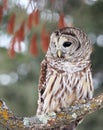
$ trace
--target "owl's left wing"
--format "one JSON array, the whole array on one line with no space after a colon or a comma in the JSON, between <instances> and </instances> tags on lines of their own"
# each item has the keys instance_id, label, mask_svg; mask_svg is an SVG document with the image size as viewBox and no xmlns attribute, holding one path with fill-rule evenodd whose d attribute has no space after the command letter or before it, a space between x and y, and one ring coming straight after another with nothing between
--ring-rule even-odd
<instances>
[{"instance_id":1,"label":"owl's left wing","mask_svg":"<svg viewBox=\"0 0 103 130\"><path fill-rule=\"evenodd\" d=\"M38 102L37 115L40 115L42 111L43 103L44 102L42 96L45 90L46 79L47 67L47 63L46 59L44 59L41 64L40 76L39 80L38 89L39 97Z\"/></svg>"}]
</instances>

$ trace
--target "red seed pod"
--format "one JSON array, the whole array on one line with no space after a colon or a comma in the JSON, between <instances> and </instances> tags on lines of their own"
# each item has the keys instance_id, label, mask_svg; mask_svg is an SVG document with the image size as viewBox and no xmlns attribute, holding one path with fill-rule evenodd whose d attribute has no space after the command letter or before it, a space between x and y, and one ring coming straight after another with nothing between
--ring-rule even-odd
<instances>
[{"instance_id":1,"label":"red seed pod","mask_svg":"<svg viewBox=\"0 0 103 130\"><path fill-rule=\"evenodd\" d=\"M39 55L38 54L37 41L37 38L35 34L34 34L31 39L30 44L30 51L31 55L35 56Z\"/></svg>"},{"instance_id":2,"label":"red seed pod","mask_svg":"<svg viewBox=\"0 0 103 130\"><path fill-rule=\"evenodd\" d=\"M16 40L18 43L18 48L20 52L21 50L21 41L25 40L24 39L25 27L25 22L23 22L18 30L15 34Z\"/></svg>"},{"instance_id":3,"label":"red seed pod","mask_svg":"<svg viewBox=\"0 0 103 130\"><path fill-rule=\"evenodd\" d=\"M33 12L33 21L34 25L38 25L39 23L39 10L38 9L34 11Z\"/></svg>"},{"instance_id":4,"label":"red seed pod","mask_svg":"<svg viewBox=\"0 0 103 130\"><path fill-rule=\"evenodd\" d=\"M10 44L10 46L8 52L9 56L13 58L14 56L15 58L15 52L14 48L16 41L16 37L14 36L11 41Z\"/></svg>"},{"instance_id":5,"label":"red seed pod","mask_svg":"<svg viewBox=\"0 0 103 130\"><path fill-rule=\"evenodd\" d=\"M0 6L0 24L2 22L3 14L3 8L1 4Z\"/></svg>"},{"instance_id":6,"label":"red seed pod","mask_svg":"<svg viewBox=\"0 0 103 130\"><path fill-rule=\"evenodd\" d=\"M18 31L18 39L20 42L24 40L25 27L25 22L23 21Z\"/></svg>"},{"instance_id":7,"label":"red seed pod","mask_svg":"<svg viewBox=\"0 0 103 130\"><path fill-rule=\"evenodd\" d=\"M32 28L33 22L33 12L29 14L27 21L27 25L29 30Z\"/></svg>"},{"instance_id":8,"label":"red seed pod","mask_svg":"<svg viewBox=\"0 0 103 130\"><path fill-rule=\"evenodd\" d=\"M59 17L58 24L58 28L62 28L65 27L64 15L62 14L60 14Z\"/></svg>"},{"instance_id":9,"label":"red seed pod","mask_svg":"<svg viewBox=\"0 0 103 130\"><path fill-rule=\"evenodd\" d=\"M15 32L15 37L17 44L18 42L18 48L20 52L21 50L21 43L22 39L21 41L20 31L19 30Z\"/></svg>"},{"instance_id":10,"label":"red seed pod","mask_svg":"<svg viewBox=\"0 0 103 130\"><path fill-rule=\"evenodd\" d=\"M8 6L8 0L2 0L3 8L5 10L7 10Z\"/></svg>"},{"instance_id":11,"label":"red seed pod","mask_svg":"<svg viewBox=\"0 0 103 130\"><path fill-rule=\"evenodd\" d=\"M50 34L47 32L46 31L45 27L43 27L41 35L41 44L43 52L45 52L46 53L48 49L50 37Z\"/></svg>"},{"instance_id":12,"label":"red seed pod","mask_svg":"<svg viewBox=\"0 0 103 130\"><path fill-rule=\"evenodd\" d=\"M15 14L13 14L10 18L7 24L7 31L9 34L13 34L14 30L15 18Z\"/></svg>"}]
</instances>

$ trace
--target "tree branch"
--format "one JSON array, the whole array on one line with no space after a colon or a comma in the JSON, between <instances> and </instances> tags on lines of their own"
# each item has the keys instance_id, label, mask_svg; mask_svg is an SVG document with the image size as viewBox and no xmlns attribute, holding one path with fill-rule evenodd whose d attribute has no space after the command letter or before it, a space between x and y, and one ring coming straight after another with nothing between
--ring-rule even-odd
<instances>
[{"instance_id":1,"label":"tree branch","mask_svg":"<svg viewBox=\"0 0 103 130\"><path fill-rule=\"evenodd\" d=\"M55 129L63 125L70 125L75 121L85 117L85 116L94 112L102 108L103 108L103 93L97 97L87 101L86 100L76 101L72 106L67 108L63 108L60 112L56 113L54 112L47 115L42 115L31 117L23 117L25 118L15 116L12 111L10 111L8 107L6 105L4 101L0 100L0 124L7 128L11 130L42 130L46 129L45 130L53 128Z\"/></svg>"}]
</instances>

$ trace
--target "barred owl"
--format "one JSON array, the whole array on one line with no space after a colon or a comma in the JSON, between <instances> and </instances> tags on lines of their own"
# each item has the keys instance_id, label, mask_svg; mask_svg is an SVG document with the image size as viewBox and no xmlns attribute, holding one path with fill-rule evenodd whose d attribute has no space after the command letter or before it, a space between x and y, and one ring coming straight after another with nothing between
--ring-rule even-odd
<instances>
[{"instance_id":1,"label":"barred owl","mask_svg":"<svg viewBox=\"0 0 103 130\"><path fill-rule=\"evenodd\" d=\"M76 100L85 99L91 99L93 95L93 86L92 82L91 65L90 56L92 52L92 45L87 36L84 32L76 28L72 27L64 27L66 28L56 30L56 31L51 34L49 47L46 55L44 60L42 61L41 66L41 73L39 83L39 95L38 104L37 115L43 114L55 111L59 111L61 108L69 106Z\"/></svg>"}]
</instances>

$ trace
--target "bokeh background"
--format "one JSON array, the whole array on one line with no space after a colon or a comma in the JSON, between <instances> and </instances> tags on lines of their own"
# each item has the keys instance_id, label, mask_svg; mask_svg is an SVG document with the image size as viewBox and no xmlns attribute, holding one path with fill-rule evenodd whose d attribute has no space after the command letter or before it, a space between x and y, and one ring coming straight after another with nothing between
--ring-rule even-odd
<instances>
[{"instance_id":1,"label":"bokeh background","mask_svg":"<svg viewBox=\"0 0 103 130\"><path fill-rule=\"evenodd\" d=\"M21 116L32 116L35 114L37 106L37 97L38 99L37 88L40 69L40 63L44 57L48 44L49 38L49 34L56 29L65 26L74 26L79 28L83 30L87 33L93 44L93 53L91 57L92 62L92 66L93 80L95 90L94 97L102 92L103 92L103 0L0 0L0 98L6 102L9 107L16 115ZM86 117L82 124L78 128L78 130L103 130L103 109L91 115ZM32 13L34 10L34 24L32 22ZM0 130L4 130L1 126ZM39 13L35 13L37 11Z\"/></svg>"}]
</instances>

